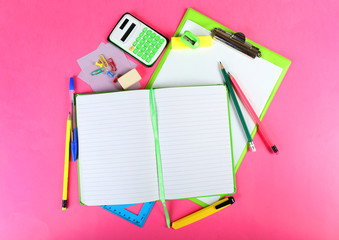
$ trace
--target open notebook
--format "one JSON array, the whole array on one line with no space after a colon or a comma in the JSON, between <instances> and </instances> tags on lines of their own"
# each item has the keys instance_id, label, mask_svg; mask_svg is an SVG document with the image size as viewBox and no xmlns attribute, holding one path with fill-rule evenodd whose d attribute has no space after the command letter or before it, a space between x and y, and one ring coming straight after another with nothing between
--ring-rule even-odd
<instances>
[{"instance_id":1,"label":"open notebook","mask_svg":"<svg viewBox=\"0 0 339 240\"><path fill-rule=\"evenodd\" d=\"M235 192L235 186L229 115L229 104L227 90L224 85L195 87L183 87L91 94L79 94L76 98L76 107L79 147L79 155L80 201L87 205L99 205L128 204L160 200L160 192L163 191L165 199L174 199L223 194L231 194Z\"/></svg>"}]
</instances>

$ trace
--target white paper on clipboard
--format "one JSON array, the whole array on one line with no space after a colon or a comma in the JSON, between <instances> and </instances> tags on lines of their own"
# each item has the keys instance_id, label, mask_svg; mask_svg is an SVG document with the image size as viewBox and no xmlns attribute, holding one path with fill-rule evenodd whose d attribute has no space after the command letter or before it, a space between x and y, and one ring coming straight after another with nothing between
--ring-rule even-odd
<instances>
[{"instance_id":1,"label":"white paper on clipboard","mask_svg":"<svg viewBox=\"0 0 339 240\"><path fill-rule=\"evenodd\" d=\"M171 50L152 86L154 88L184 86L224 84L219 65L220 60L227 71L231 72L247 97L258 116L263 110L283 69L262 58L257 58L253 59L230 47L214 39L211 47L194 49L181 49ZM247 143L247 139L231 99L230 100L232 135L234 165L236 165ZM187 20L180 33L180 36L186 30L190 31L197 36L210 36L210 31L191 21ZM245 108L238 98L241 109L250 132L254 131L255 124ZM207 197L205 203L210 204L219 200L219 197ZM204 197L198 199L204 201Z\"/></svg>"}]
</instances>

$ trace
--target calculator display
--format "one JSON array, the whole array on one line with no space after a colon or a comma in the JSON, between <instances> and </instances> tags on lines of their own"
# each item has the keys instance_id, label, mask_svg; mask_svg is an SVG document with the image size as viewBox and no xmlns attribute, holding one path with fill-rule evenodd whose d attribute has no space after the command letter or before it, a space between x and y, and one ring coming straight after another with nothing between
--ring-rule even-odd
<instances>
[{"instance_id":1,"label":"calculator display","mask_svg":"<svg viewBox=\"0 0 339 240\"><path fill-rule=\"evenodd\" d=\"M126 39L130 34L135 27L136 26L133 22L120 40L124 42Z\"/></svg>"}]
</instances>

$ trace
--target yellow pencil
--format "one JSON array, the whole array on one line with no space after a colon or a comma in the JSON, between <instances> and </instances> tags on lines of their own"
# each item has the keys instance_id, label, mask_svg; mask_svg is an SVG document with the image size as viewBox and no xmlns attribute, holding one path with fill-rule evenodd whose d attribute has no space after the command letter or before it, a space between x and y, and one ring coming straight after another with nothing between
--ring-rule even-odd
<instances>
[{"instance_id":1,"label":"yellow pencil","mask_svg":"<svg viewBox=\"0 0 339 240\"><path fill-rule=\"evenodd\" d=\"M219 211L234 203L235 201L233 197L229 197L224 199L223 199L211 205L191 214L174 222L173 221L172 228L175 229L181 228L202 219L213 214L214 213Z\"/></svg>"},{"instance_id":2,"label":"yellow pencil","mask_svg":"<svg viewBox=\"0 0 339 240\"><path fill-rule=\"evenodd\" d=\"M66 210L67 206L67 201L68 183L69 164L69 154L70 142L71 124L71 114L69 113L68 117L66 130L65 157L64 173L63 188L62 206L62 210Z\"/></svg>"}]
</instances>

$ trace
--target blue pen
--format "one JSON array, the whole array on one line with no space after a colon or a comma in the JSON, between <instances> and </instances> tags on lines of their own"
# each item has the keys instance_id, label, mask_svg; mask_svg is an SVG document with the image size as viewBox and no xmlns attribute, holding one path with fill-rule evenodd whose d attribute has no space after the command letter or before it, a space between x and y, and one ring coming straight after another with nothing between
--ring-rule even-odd
<instances>
[{"instance_id":1,"label":"blue pen","mask_svg":"<svg viewBox=\"0 0 339 240\"><path fill-rule=\"evenodd\" d=\"M70 96L72 104L72 127L73 133L71 137L71 149L72 157L73 161L76 161L77 157L78 146L77 135L77 131L75 123L75 113L74 96L74 81L72 76L70 79L70 87L69 85Z\"/></svg>"},{"instance_id":2,"label":"blue pen","mask_svg":"<svg viewBox=\"0 0 339 240\"><path fill-rule=\"evenodd\" d=\"M77 130L75 127L73 130L73 137L74 137L72 142L71 143L71 149L73 161L76 161L77 157L78 144L77 137Z\"/></svg>"}]
</instances>

